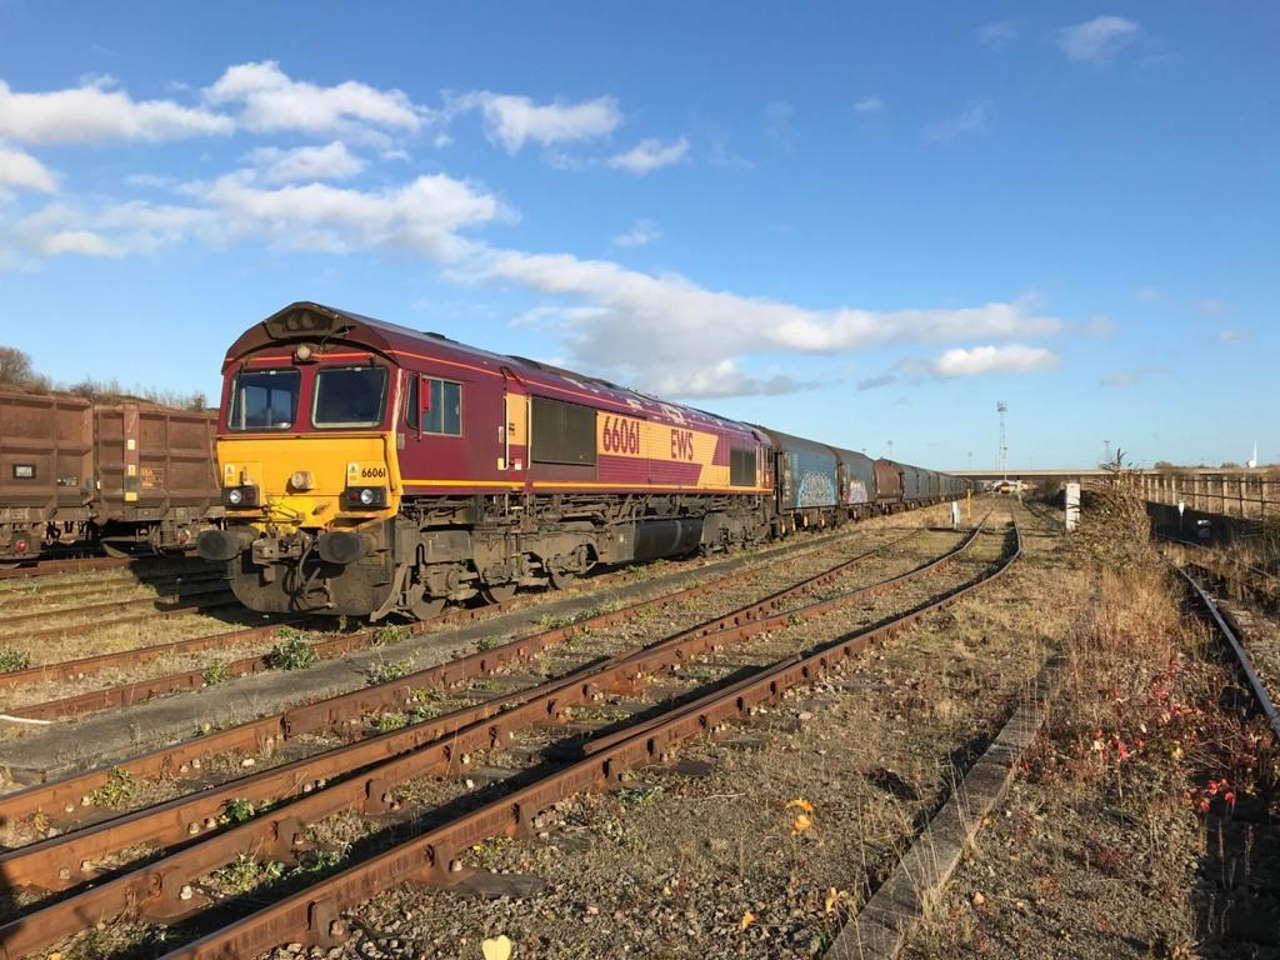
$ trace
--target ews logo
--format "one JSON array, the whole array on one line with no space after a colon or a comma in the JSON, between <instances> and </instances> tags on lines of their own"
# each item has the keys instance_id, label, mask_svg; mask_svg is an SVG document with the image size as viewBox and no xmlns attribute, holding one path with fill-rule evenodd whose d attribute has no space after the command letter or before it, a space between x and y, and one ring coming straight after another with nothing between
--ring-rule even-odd
<instances>
[{"instance_id":1,"label":"ews logo","mask_svg":"<svg viewBox=\"0 0 1280 960\"><path fill-rule=\"evenodd\" d=\"M694 435L692 431L679 429L671 429L671 459L676 460L691 461L695 460L694 441Z\"/></svg>"}]
</instances>

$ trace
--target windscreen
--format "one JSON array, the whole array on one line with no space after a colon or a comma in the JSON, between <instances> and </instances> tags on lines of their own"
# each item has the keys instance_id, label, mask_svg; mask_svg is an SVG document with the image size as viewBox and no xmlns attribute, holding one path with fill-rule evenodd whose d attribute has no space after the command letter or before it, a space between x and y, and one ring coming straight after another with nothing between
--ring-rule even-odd
<instances>
[{"instance_id":1,"label":"windscreen","mask_svg":"<svg viewBox=\"0 0 1280 960\"><path fill-rule=\"evenodd\" d=\"M316 376L313 421L315 427L331 428L338 427L370 427L382 424L388 376L385 368L374 366L353 366L337 368L330 367L319 370Z\"/></svg>"},{"instance_id":2,"label":"windscreen","mask_svg":"<svg viewBox=\"0 0 1280 960\"><path fill-rule=\"evenodd\" d=\"M301 378L299 372L293 369L244 371L237 374L232 394L228 426L234 430L283 430L293 427L296 419Z\"/></svg>"}]
</instances>

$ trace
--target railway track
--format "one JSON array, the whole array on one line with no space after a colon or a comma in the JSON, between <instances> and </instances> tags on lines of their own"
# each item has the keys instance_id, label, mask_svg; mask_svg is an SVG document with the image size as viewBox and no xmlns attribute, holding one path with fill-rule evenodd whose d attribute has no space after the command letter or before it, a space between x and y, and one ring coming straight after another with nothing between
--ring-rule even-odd
<instances>
[{"instance_id":1,"label":"railway track","mask_svg":"<svg viewBox=\"0 0 1280 960\"><path fill-rule=\"evenodd\" d=\"M0 797L0 825L10 825L22 818L36 814L56 821L79 810L84 797L106 784L113 771L133 777L176 777L200 768L203 758L230 753L258 753L279 749L288 740L326 729L342 729L359 717L376 717L379 713L403 707L416 689L448 687L491 675L519 662L528 662L553 646L568 644L576 638L717 591L749 579L760 571L746 568L692 586L645 599L619 609L599 613L515 639L503 645L339 695L294 705L281 711L136 757L113 768L92 770ZM835 566L847 570L886 548L906 542L923 532L919 529L886 544L880 544ZM789 595L820 584L825 571L759 601L765 608ZM747 617L746 608L730 612L722 619L727 623ZM786 556L791 563L822 548L816 547Z\"/></svg>"},{"instance_id":2,"label":"railway track","mask_svg":"<svg viewBox=\"0 0 1280 960\"><path fill-rule=\"evenodd\" d=\"M167 559L163 558L105 557L87 557L36 561L34 565L20 565L0 569L0 580L27 580L63 574L76 574L133 567L145 567L153 565L163 570L172 567L206 569L210 566L206 562L185 558Z\"/></svg>"},{"instance_id":3,"label":"railway track","mask_svg":"<svg viewBox=\"0 0 1280 960\"><path fill-rule=\"evenodd\" d=\"M1274 696L1280 695L1280 675L1271 675L1264 679L1258 672L1250 655L1247 641L1229 617L1225 615L1208 591L1189 572L1175 564L1171 564L1186 583L1190 591L1237 664L1244 677L1258 708L1269 724L1275 737L1280 741L1280 714L1277 710Z\"/></svg>"},{"instance_id":4,"label":"railway track","mask_svg":"<svg viewBox=\"0 0 1280 960\"><path fill-rule=\"evenodd\" d=\"M94 921L133 912L154 923L175 923L227 905L200 879L243 856L296 861L307 826L342 810L401 817L408 806L432 826L406 843L374 856L182 948L174 956L252 956L283 942L332 943L346 934L340 910L406 878L447 883L460 875L459 850L496 833L527 830L539 810L570 794L618 782L625 768L655 760L684 738L712 731L957 598L1000 575L1020 552L1020 534L1012 525L1009 549L975 576L902 612L812 648L777 649L789 628L907 585L955 561L980 537L981 525L952 548L914 568L864 587L840 582L874 551L855 556L751 603L645 646L580 650L577 664L551 680L490 697L398 729L374 735L16 849L0 858L5 885L65 892L62 899L41 904L0 929L0 944L12 956L46 948ZM402 703L414 683L433 682L440 686L490 674L499 666L593 634L591 630L636 619L638 604L407 677L293 711L264 726L212 735L203 750L347 726L356 718ZM118 771L99 771L12 795L0 802L5 818L80 811ZM602 726L575 722L574 710L596 704L606 691L638 698L629 711ZM202 748L151 756L126 774L141 776L192 764ZM161 859L125 866L111 859L141 841L162 849ZM400 790L425 778L453 778L426 790L434 799L418 804ZM504 794L488 802L471 792L476 779L497 781L486 789ZM265 803L267 812L228 826L226 810L260 810ZM483 756L509 763L523 754L523 769L481 768ZM548 746L536 738L547 729L569 735ZM733 644L734 660L716 659ZM520 754L518 737L533 737ZM102 880L103 867L120 875Z\"/></svg>"},{"instance_id":5,"label":"railway track","mask_svg":"<svg viewBox=\"0 0 1280 960\"><path fill-rule=\"evenodd\" d=\"M36 666L0 674L0 689L18 689L40 682L74 682L104 670L129 670L158 659L247 644L273 637L282 626L292 626L308 622L304 617L285 617L267 625ZM2 715L26 721L46 721L135 705L160 696L200 689L207 685L207 664L189 669L54 698L40 702L9 706ZM308 641L311 652L317 662L332 659L379 645L384 634L381 628L371 628ZM472 608L454 608L426 621L419 621L402 628L407 635L417 635L445 626L458 625L496 615L512 606L511 601ZM220 662L220 677L228 680L274 669L270 651L263 651ZM779 548L794 557L819 549L821 545Z\"/></svg>"}]
</instances>

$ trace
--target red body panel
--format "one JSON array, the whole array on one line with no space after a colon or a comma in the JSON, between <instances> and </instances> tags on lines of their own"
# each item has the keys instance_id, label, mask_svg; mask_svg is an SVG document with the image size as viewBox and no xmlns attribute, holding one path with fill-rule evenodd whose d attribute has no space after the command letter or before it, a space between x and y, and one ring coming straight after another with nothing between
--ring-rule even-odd
<instances>
[{"instance_id":1,"label":"red body panel","mask_svg":"<svg viewBox=\"0 0 1280 960\"><path fill-rule=\"evenodd\" d=\"M311 433L308 413L312 408L312 377L305 372L323 365L375 361L393 370L387 417L380 430L395 429L405 493L467 495L512 492L680 492L755 494L771 490L767 439L754 428L692 408L670 404L602 381L517 358L494 354L444 338L355 315L331 311L351 321L351 327L322 346L304 369L296 426L276 436ZM671 457L684 456L683 444L689 442L688 463L665 457L667 439L661 439L663 457L611 455L598 448L595 466L531 463L524 443L507 443L507 435L529 436L508 421L508 397L542 397L587 406L598 413L671 428ZM406 412L409 378L418 375L461 383L461 436L423 434L407 425ZM294 365L291 347L269 338L263 324L251 328L231 347L223 367L225 383L219 434L237 435L227 427L231 384L238 369ZM727 472L731 448L755 450L758 482L751 487L698 483L704 463L693 462L692 433L715 435L714 453L709 462Z\"/></svg>"}]
</instances>

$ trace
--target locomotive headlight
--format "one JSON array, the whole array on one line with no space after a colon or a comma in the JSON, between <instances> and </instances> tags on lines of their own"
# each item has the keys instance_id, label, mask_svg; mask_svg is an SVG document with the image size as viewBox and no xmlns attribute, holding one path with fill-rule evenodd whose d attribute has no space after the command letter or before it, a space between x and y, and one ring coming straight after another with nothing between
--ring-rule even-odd
<instances>
[{"instance_id":1,"label":"locomotive headlight","mask_svg":"<svg viewBox=\"0 0 1280 960\"><path fill-rule=\"evenodd\" d=\"M386 507L388 503L386 487L348 487L344 493L343 502L348 509L362 510L367 509L380 509Z\"/></svg>"},{"instance_id":2,"label":"locomotive headlight","mask_svg":"<svg viewBox=\"0 0 1280 960\"><path fill-rule=\"evenodd\" d=\"M311 472L306 470L294 471L290 478L289 485L294 491L303 492L311 490L313 485L313 480Z\"/></svg>"},{"instance_id":3,"label":"locomotive headlight","mask_svg":"<svg viewBox=\"0 0 1280 960\"><path fill-rule=\"evenodd\" d=\"M222 496L224 505L234 508L256 506L260 503L257 486L249 484L236 485L224 488Z\"/></svg>"}]
</instances>

